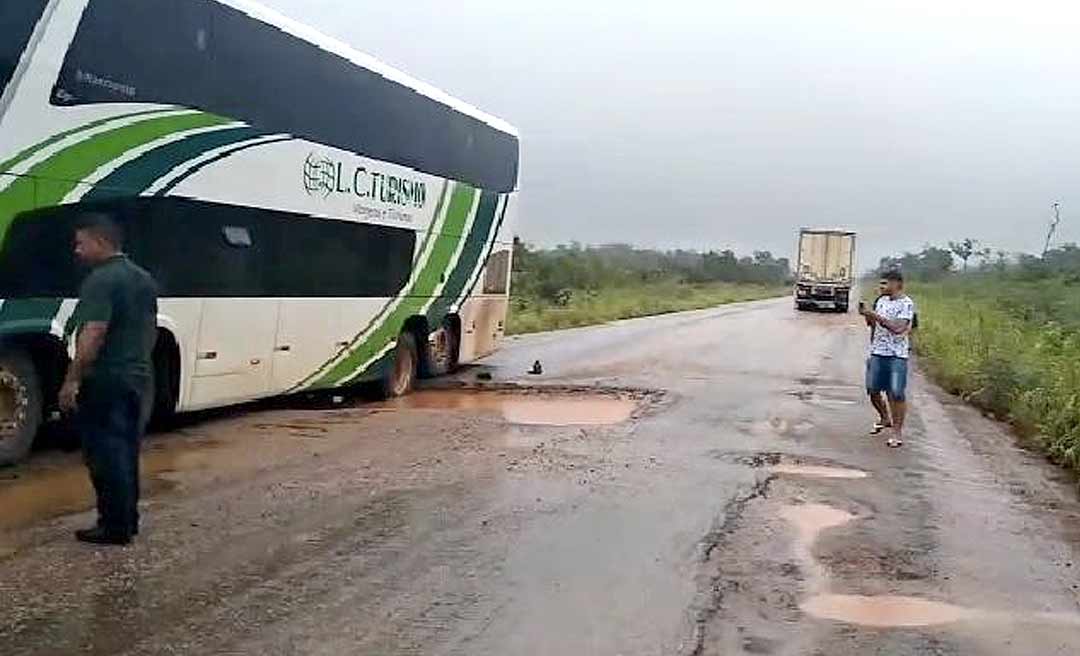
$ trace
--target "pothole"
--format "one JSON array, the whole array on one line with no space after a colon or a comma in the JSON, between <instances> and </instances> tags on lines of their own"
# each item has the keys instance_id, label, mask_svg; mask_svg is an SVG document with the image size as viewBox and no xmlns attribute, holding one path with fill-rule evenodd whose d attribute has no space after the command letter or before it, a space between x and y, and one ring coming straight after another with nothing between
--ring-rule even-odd
<instances>
[{"instance_id":1,"label":"pothole","mask_svg":"<svg viewBox=\"0 0 1080 656\"><path fill-rule=\"evenodd\" d=\"M945 603L912 597L896 596L873 596L824 594L812 597L801 604L802 610L813 617L847 623L880 628L922 627L949 624L974 618L979 612Z\"/></svg>"},{"instance_id":2,"label":"pothole","mask_svg":"<svg viewBox=\"0 0 1080 656\"><path fill-rule=\"evenodd\" d=\"M845 407L859 404L862 401L831 394L820 394L813 389L800 389L789 391L787 394L801 401L814 405L826 407ZM847 387L836 386L829 388L820 388L823 389L847 390Z\"/></svg>"},{"instance_id":3,"label":"pothole","mask_svg":"<svg viewBox=\"0 0 1080 656\"><path fill-rule=\"evenodd\" d=\"M0 528L16 528L39 520L87 510L93 506L94 496L87 471L82 465L67 464L33 471L0 486L0 507L5 509L0 515ZM170 478L179 473L205 468L218 461L221 455L216 452L220 444L212 441L201 441L144 448L141 457L142 485L144 493L153 494L174 488L176 483Z\"/></svg>"},{"instance_id":4,"label":"pothole","mask_svg":"<svg viewBox=\"0 0 1080 656\"><path fill-rule=\"evenodd\" d=\"M869 476L867 472L855 469L829 466L794 463L781 463L769 467L769 471L782 475L829 479L863 479Z\"/></svg>"},{"instance_id":5,"label":"pothole","mask_svg":"<svg viewBox=\"0 0 1080 656\"><path fill-rule=\"evenodd\" d=\"M638 401L628 398L595 394L518 394L499 392L452 390L426 390L382 404L384 408L395 409L445 410L467 410L497 414L510 423L522 425L567 426L578 425L608 425L621 423L630 419L639 406Z\"/></svg>"},{"instance_id":6,"label":"pothole","mask_svg":"<svg viewBox=\"0 0 1080 656\"><path fill-rule=\"evenodd\" d=\"M719 460L756 468L764 468L771 473L784 476L830 479L864 479L870 476L869 472L835 464L831 461L805 456L792 456L776 452L764 452L754 453L715 451L710 454Z\"/></svg>"},{"instance_id":7,"label":"pothole","mask_svg":"<svg viewBox=\"0 0 1080 656\"><path fill-rule=\"evenodd\" d=\"M812 545L819 533L828 529L841 526L854 520L856 516L846 511L828 505L812 503L808 504L789 505L782 508L780 515L795 526L798 531L800 544L807 549Z\"/></svg>"}]
</instances>

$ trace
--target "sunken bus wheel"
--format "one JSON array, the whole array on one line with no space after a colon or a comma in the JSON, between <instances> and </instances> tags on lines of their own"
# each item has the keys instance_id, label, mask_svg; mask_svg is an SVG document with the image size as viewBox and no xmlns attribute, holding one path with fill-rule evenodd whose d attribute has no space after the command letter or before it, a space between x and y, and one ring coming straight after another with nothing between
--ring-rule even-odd
<instances>
[{"instance_id":1,"label":"sunken bus wheel","mask_svg":"<svg viewBox=\"0 0 1080 656\"><path fill-rule=\"evenodd\" d=\"M418 349L416 337L411 331L406 330L400 334L393 352L393 357L387 372L381 382L380 395L385 398L395 398L407 395L413 390L417 376L419 362Z\"/></svg>"},{"instance_id":2,"label":"sunken bus wheel","mask_svg":"<svg viewBox=\"0 0 1080 656\"><path fill-rule=\"evenodd\" d=\"M43 413L43 399L39 376L33 361L25 351L15 348L0 348L0 465L12 464L24 459L29 452L42 421Z\"/></svg>"},{"instance_id":3,"label":"sunken bus wheel","mask_svg":"<svg viewBox=\"0 0 1080 656\"><path fill-rule=\"evenodd\" d=\"M453 372L458 368L460 351L460 329L457 321L452 317L446 317L439 329L430 334L424 345L425 349L420 362L420 375L424 378L433 378L445 375Z\"/></svg>"}]
</instances>

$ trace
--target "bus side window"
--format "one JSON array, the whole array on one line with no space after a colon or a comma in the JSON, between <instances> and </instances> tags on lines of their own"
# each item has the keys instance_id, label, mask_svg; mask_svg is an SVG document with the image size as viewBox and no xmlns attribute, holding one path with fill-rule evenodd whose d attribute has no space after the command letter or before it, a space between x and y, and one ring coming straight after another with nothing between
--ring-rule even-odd
<instances>
[{"instance_id":1,"label":"bus side window","mask_svg":"<svg viewBox=\"0 0 1080 656\"><path fill-rule=\"evenodd\" d=\"M502 250L489 256L487 263L483 286L483 294L506 294L509 282L509 263L510 251Z\"/></svg>"},{"instance_id":2,"label":"bus side window","mask_svg":"<svg viewBox=\"0 0 1080 656\"><path fill-rule=\"evenodd\" d=\"M12 79L23 52L47 4L46 0L26 0L12 1L0 3L0 75L0 94L2 94L9 81Z\"/></svg>"},{"instance_id":3,"label":"bus side window","mask_svg":"<svg viewBox=\"0 0 1080 656\"><path fill-rule=\"evenodd\" d=\"M213 105L213 99L221 93L210 80L213 45L210 3L169 0L91 0L87 6L74 39L67 53L52 95L53 105L68 106L89 103L122 102L160 102L202 108Z\"/></svg>"}]
</instances>

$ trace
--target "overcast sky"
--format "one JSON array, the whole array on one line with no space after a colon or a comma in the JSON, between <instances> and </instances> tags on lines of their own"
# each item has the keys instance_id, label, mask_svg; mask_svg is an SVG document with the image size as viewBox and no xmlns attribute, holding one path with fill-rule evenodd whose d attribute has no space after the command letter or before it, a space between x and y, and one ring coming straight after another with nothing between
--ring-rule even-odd
<instances>
[{"instance_id":1,"label":"overcast sky","mask_svg":"<svg viewBox=\"0 0 1080 656\"><path fill-rule=\"evenodd\" d=\"M970 236L996 249L1039 251L1054 200L1063 202L1062 240L1080 241L1080 134L1080 2L927 0L875 1L571 0L262 0L266 4L515 124L523 134L521 237L538 244L623 242L662 247L764 249L789 257L799 226L844 226L861 233L861 266L870 267L882 254Z\"/></svg>"}]
</instances>

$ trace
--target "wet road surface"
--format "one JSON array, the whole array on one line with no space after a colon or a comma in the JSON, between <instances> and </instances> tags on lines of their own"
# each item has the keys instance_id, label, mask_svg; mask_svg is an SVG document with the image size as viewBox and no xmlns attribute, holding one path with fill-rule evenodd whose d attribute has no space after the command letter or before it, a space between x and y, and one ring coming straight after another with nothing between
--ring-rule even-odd
<instances>
[{"instance_id":1,"label":"wet road surface","mask_svg":"<svg viewBox=\"0 0 1080 656\"><path fill-rule=\"evenodd\" d=\"M26 466L0 471L0 654L823 654L1080 654L1080 511L1074 479L1014 445L1008 433L915 376L908 444L898 452L865 435L870 421L860 388L865 332L852 315L795 314L784 299L514 339L484 365L502 391L430 390L395 403L255 408L205 417L149 439L143 456L147 485L144 534L130 548L105 550L73 543L69 531L91 522L89 490L75 454L41 451ZM537 358L545 365L542 377L525 374ZM481 371L473 368L459 377L468 383Z\"/></svg>"}]
</instances>

